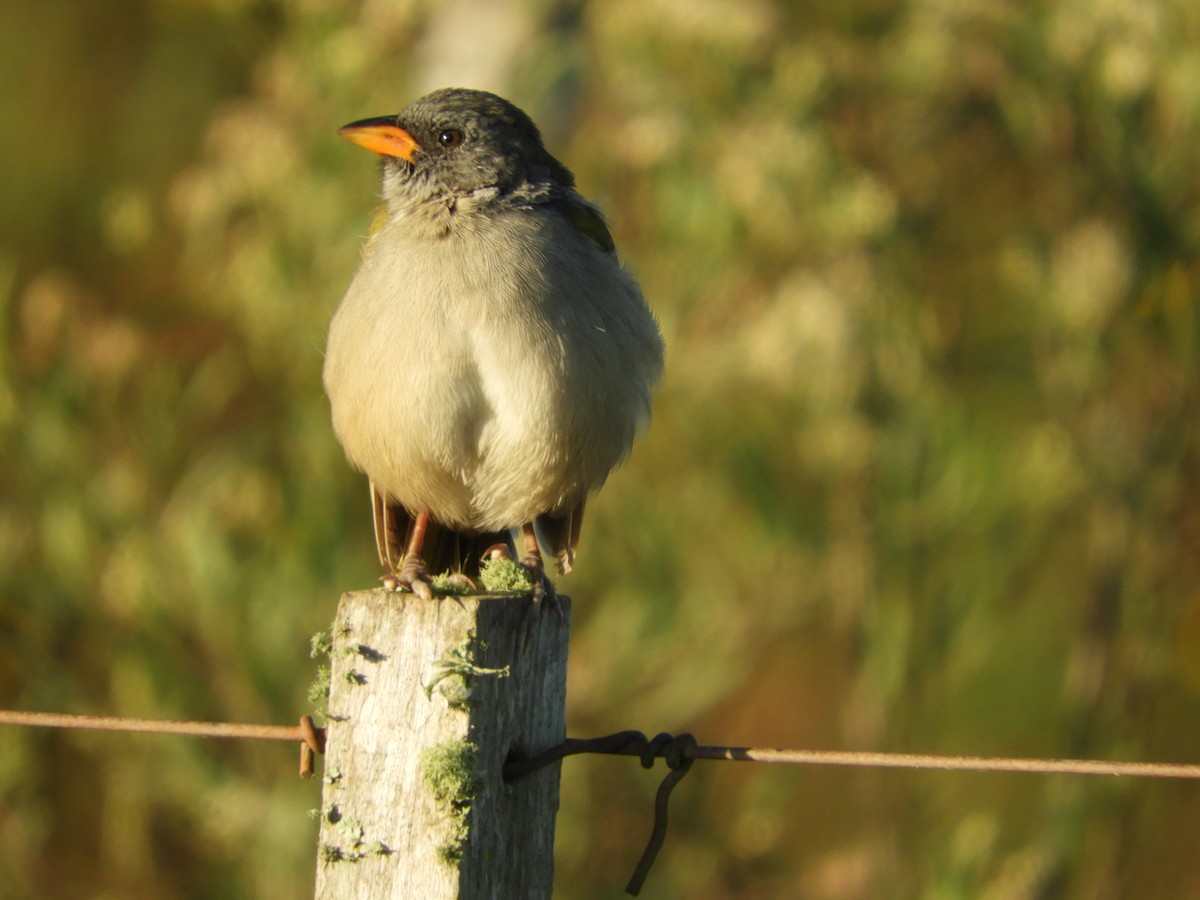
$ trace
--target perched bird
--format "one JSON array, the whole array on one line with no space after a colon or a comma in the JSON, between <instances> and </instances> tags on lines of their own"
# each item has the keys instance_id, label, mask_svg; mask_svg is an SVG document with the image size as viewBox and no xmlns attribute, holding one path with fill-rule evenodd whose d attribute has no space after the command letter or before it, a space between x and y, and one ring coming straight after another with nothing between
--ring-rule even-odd
<instances>
[{"instance_id":1,"label":"perched bird","mask_svg":"<svg viewBox=\"0 0 1200 900\"><path fill-rule=\"evenodd\" d=\"M635 280L619 263L602 214L575 190L573 174L544 148L538 128L524 112L499 96L475 90L443 89L419 99L398 114L349 123L338 134L382 156L383 208L365 245L362 262L330 324L323 374L335 431L351 463L369 477L379 556L391 584L430 597L429 573L449 568L469 574L486 548L522 536L521 563L530 570L536 597L554 594L543 568L540 542L566 573L575 559L585 499L627 455L639 427L648 418L650 391L662 372L663 345L658 327Z\"/></svg>"}]
</instances>

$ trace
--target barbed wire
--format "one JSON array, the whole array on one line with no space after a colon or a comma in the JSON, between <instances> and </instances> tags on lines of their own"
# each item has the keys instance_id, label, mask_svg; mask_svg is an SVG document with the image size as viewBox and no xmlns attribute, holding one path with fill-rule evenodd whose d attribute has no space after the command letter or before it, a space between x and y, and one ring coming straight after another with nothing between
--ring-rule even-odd
<instances>
[{"instance_id":1,"label":"barbed wire","mask_svg":"<svg viewBox=\"0 0 1200 900\"><path fill-rule=\"evenodd\" d=\"M529 757L510 756L503 765L502 778L509 783L570 756L587 753L638 756L644 768L652 768L655 758L665 758L669 769L656 793L654 823L647 846L625 890L636 897L665 838L669 795L697 759L785 764L1071 775L1200 779L1200 764L1070 759L1050 759L849 751L811 750L699 745L691 734L660 734L649 740L641 731L624 731L592 739L566 738L562 743ZM226 739L285 741L300 744L300 777L311 778L314 773L314 756L325 751L326 730L315 725L311 717L304 714L295 726L148 719L0 710L0 724L47 728L166 734Z\"/></svg>"}]
</instances>

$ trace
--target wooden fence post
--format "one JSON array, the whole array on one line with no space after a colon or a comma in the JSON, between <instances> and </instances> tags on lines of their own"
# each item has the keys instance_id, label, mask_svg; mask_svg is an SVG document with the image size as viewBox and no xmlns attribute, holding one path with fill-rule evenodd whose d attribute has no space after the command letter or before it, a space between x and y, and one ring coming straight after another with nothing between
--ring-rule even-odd
<instances>
[{"instance_id":1,"label":"wooden fence post","mask_svg":"<svg viewBox=\"0 0 1200 900\"><path fill-rule=\"evenodd\" d=\"M565 692L570 600L561 596L562 616L546 604L534 608L528 596L488 595L419 600L412 595L376 590L344 594L332 630L329 712L316 879L317 900L373 900L377 898L550 898L552 886L554 822L558 804L559 766L554 764L509 785L503 782L500 769L511 750L533 753L563 741L565 734Z\"/></svg>"}]
</instances>

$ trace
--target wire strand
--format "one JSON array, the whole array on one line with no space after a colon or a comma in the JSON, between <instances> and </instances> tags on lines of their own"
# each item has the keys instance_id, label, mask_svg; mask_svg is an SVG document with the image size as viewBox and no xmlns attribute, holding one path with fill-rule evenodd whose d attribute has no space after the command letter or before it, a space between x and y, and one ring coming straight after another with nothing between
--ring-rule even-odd
<instances>
[{"instance_id":1,"label":"wire strand","mask_svg":"<svg viewBox=\"0 0 1200 900\"><path fill-rule=\"evenodd\" d=\"M76 730L94 730L183 735L214 738L286 741L300 744L299 776L303 778L312 778L315 772L315 754L325 752L325 729L316 727L309 715L300 716L298 726L285 726L187 721L137 719L133 718L0 710L0 724Z\"/></svg>"},{"instance_id":2,"label":"wire strand","mask_svg":"<svg viewBox=\"0 0 1200 900\"><path fill-rule=\"evenodd\" d=\"M1028 758L816 750L694 745L683 750L685 758L784 764L898 768L940 770L1200 779L1200 765L1177 763ZM286 741L302 743L319 753L323 752L324 729L313 727L311 721L294 726L145 719L0 710L0 725L186 735L213 738ZM634 740L615 747L570 738L560 747L577 747L557 754L554 759L580 752L641 756L646 744Z\"/></svg>"},{"instance_id":3,"label":"wire strand","mask_svg":"<svg viewBox=\"0 0 1200 900\"><path fill-rule=\"evenodd\" d=\"M695 746L684 751L685 755L700 759L707 759L773 763L968 771L1154 777L1200 779L1200 765L1186 764L1066 759L1043 759L845 751L823 751L711 746Z\"/></svg>"},{"instance_id":4,"label":"wire strand","mask_svg":"<svg viewBox=\"0 0 1200 900\"><path fill-rule=\"evenodd\" d=\"M298 742L305 740L300 726L288 726L163 720L0 710L0 723L36 727L187 735L214 738L289 741Z\"/></svg>"}]
</instances>

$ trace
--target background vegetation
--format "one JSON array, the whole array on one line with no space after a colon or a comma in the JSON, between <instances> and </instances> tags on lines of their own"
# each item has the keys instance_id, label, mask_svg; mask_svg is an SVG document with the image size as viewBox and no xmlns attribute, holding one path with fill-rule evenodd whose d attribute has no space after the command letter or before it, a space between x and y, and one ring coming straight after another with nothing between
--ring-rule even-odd
<instances>
[{"instance_id":1,"label":"background vegetation","mask_svg":"<svg viewBox=\"0 0 1200 900\"><path fill-rule=\"evenodd\" d=\"M133 0L39 3L0 3L0 160L0 707L142 716L288 723L308 708L308 636L330 621L339 592L374 582L366 490L332 439L319 377L325 325L354 269L378 185L370 158L333 135L345 121L395 111L428 88L456 84L496 90L528 109L609 216L625 259L639 274L669 339L668 373L649 434L592 505L577 572L560 585L576 599L569 709L572 734L690 729L708 743L1196 761L1200 737L1200 6L1186 0L878 0L800 3L765 0L359 0ZM1195 841L1200 795L1189 784L699 764L675 796L671 832L648 897L1174 897L1200 893ZM311 892L318 785L296 780L291 749L171 738L5 731L0 746L0 882L9 897L296 898ZM565 765L556 892L563 898L617 897L645 839L655 781L629 761L586 758Z\"/></svg>"}]
</instances>

